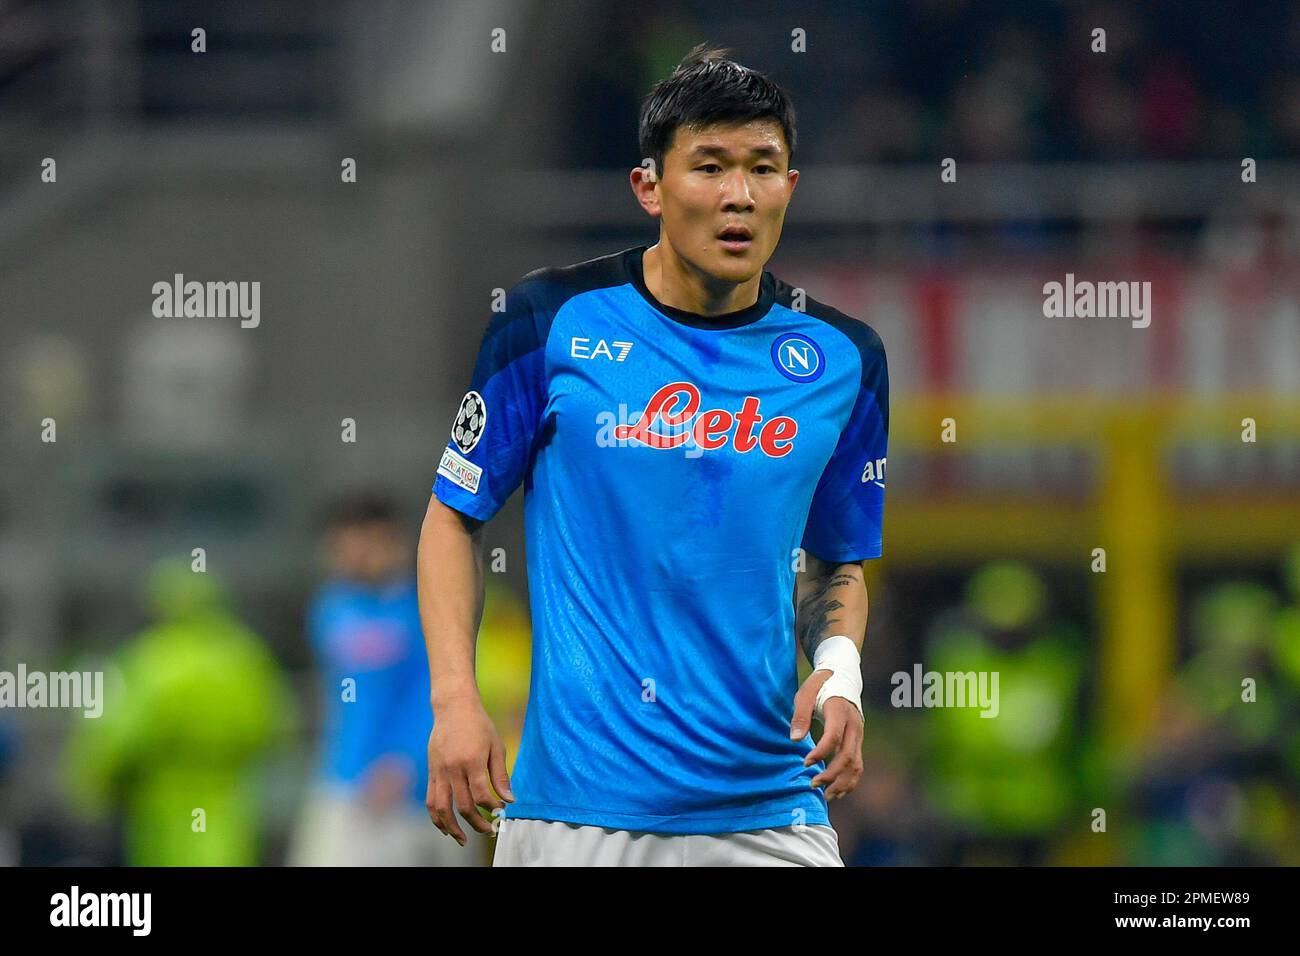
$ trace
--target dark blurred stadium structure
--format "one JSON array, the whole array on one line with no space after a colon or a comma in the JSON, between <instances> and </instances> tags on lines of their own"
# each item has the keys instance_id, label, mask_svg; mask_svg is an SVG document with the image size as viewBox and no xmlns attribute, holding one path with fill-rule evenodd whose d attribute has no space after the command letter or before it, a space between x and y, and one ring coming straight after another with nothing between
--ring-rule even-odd
<instances>
[{"instance_id":1,"label":"dark blurred stadium structure","mask_svg":"<svg viewBox=\"0 0 1300 956\"><path fill-rule=\"evenodd\" d=\"M655 238L628 191L640 96L699 40L715 40L789 88L798 111L802 173L772 272L877 328L890 352L893 418L885 558L869 565L867 772L857 792L832 808L849 863L1300 863L1300 572L1289 550L1300 537L1300 7L1283 2L982 3L930 0L815 5L557 2L0 2L0 441L0 669L77 667L101 660L147 623L136 599L149 564L202 547L309 704L313 682L300 617L315 576L309 515L331 493L363 483L395 487L417 522L493 295L536 266L570 263ZM76 717L63 710L0 711L0 863L115 862L122 852L111 825L73 822L58 762ZM1019 724L890 708L890 674L949 654L1041 681ZM1154 321L1044 318L1042 285L1070 274L1153 283ZM261 282L262 321L153 318L152 283L186 278ZM265 800L266 863L279 863L316 742L309 719L295 756L272 764ZM525 593L519 499L486 534L508 559L496 582ZM1023 612L1015 628L982 612L977 582L1007 559L1010 604ZM998 792L1042 796L1033 813L1015 814ZM1258 681L1258 702L1240 702L1241 678ZM207 30L207 53L190 52L192 28ZM943 158L957 159L957 182L939 181ZM1106 53L1089 49L1095 27L1107 30ZM57 160L57 183L41 181L44 158ZM806 30L807 53L790 52L794 29ZM339 180L346 157L357 160L357 182ZM951 417L958 441L939 440Z\"/></svg>"}]
</instances>

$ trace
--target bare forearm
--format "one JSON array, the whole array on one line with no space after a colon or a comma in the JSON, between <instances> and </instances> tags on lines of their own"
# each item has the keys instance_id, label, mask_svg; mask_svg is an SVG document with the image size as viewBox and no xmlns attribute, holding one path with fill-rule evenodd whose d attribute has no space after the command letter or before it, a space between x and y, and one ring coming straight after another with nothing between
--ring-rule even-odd
<instances>
[{"instance_id":1,"label":"bare forearm","mask_svg":"<svg viewBox=\"0 0 1300 956\"><path fill-rule=\"evenodd\" d=\"M835 564L807 555L807 570L798 573L796 589L796 634L807 659L812 662L817 648L824 639L835 635L846 635L862 650L868 615L868 598L861 564L854 562Z\"/></svg>"},{"instance_id":2,"label":"bare forearm","mask_svg":"<svg viewBox=\"0 0 1300 956\"><path fill-rule=\"evenodd\" d=\"M482 524L464 516L432 498L421 530L417 563L419 605L430 670L431 703L436 711L440 703L468 697L476 698L478 693L475 677L475 645L483 609Z\"/></svg>"}]
</instances>

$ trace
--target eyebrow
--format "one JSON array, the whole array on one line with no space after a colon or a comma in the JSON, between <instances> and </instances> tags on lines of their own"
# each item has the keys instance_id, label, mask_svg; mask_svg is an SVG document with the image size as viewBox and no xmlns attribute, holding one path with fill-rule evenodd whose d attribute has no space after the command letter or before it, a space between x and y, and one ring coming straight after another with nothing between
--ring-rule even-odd
<instances>
[{"instance_id":1,"label":"eyebrow","mask_svg":"<svg viewBox=\"0 0 1300 956\"><path fill-rule=\"evenodd\" d=\"M730 151L723 147L714 145L698 145L688 155L692 157L709 155L710 156L726 157L730 155ZM778 148L771 146L759 146L749 150L750 154L767 157L779 157L782 151Z\"/></svg>"}]
</instances>

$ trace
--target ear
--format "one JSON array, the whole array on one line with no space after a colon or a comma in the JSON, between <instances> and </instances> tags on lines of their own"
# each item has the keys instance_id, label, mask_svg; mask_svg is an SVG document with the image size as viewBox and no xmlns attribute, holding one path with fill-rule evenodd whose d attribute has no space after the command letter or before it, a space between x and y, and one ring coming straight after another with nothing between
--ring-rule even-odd
<instances>
[{"instance_id":1,"label":"ear","mask_svg":"<svg viewBox=\"0 0 1300 956\"><path fill-rule=\"evenodd\" d=\"M657 188L658 184L656 180L651 177L649 168L642 166L637 166L632 169L629 175L630 184L635 197L643 209L650 215L657 218L661 215L661 207Z\"/></svg>"},{"instance_id":2,"label":"ear","mask_svg":"<svg viewBox=\"0 0 1300 956\"><path fill-rule=\"evenodd\" d=\"M791 194L793 193L800 174L797 169L790 169L787 174Z\"/></svg>"}]
</instances>

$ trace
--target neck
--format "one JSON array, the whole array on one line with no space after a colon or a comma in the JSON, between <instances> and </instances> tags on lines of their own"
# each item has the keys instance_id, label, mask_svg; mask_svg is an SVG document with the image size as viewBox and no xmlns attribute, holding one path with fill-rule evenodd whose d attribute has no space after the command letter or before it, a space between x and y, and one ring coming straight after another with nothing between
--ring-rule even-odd
<instances>
[{"instance_id":1,"label":"neck","mask_svg":"<svg viewBox=\"0 0 1300 956\"><path fill-rule=\"evenodd\" d=\"M671 307L705 316L723 315L750 307L758 301L762 277L762 271L740 284L722 280L702 272L678 256L672 248L662 240L645 251L642 264L644 281L648 290L660 302Z\"/></svg>"}]
</instances>

